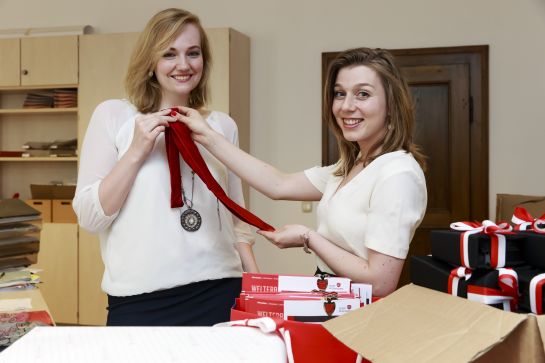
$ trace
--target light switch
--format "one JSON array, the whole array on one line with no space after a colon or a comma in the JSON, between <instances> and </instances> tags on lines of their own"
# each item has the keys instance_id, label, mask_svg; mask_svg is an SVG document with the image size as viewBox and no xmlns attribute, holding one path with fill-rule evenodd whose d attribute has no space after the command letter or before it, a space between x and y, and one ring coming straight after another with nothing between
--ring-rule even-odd
<instances>
[{"instance_id":1,"label":"light switch","mask_svg":"<svg viewBox=\"0 0 545 363\"><path fill-rule=\"evenodd\" d=\"M311 213L313 208L312 202L310 201L303 201L301 205L302 212L305 213Z\"/></svg>"}]
</instances>

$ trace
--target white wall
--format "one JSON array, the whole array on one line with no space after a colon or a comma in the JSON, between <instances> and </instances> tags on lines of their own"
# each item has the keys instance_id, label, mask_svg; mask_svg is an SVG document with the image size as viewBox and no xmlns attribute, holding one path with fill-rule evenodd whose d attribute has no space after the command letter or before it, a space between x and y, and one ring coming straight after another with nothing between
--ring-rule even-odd
<instances>
[{"instance_id":1,"label":"white wall","mask_svg":"<svg viewBox=\"0 0 545 363\"><path fill-rule=\"evenodd\" d=\"M152 13L167 7L183 7L198 14L205 27L232 27L250 36L252 41L251 76L252 154L287 171L295 171L321 163L321 52L342 50L349 47L366 46L389 48L408 48L489 44L490 48L490 216L494 217L495 193L545 194L545 169L543 145L545 136L545 1L541 0L460 0L456 1L424 0L402 1L337 0L334 7L332 1L304 0L279 0L271 1L249 0L197 0L175 1L94 0L85 2L72 0L0 0L0 29L73 25L92 25L97 33L140 31ZM258 238L256 249L259 262L265 272L313 272L313 261L300 250L280 251L270 246L265 240ZM251 193L252 210L269 222L278 226L288 223L315 224L314 215L301 213L300 204L293 202L273 202L255 193Z\"/></svg>"}]
</instances>

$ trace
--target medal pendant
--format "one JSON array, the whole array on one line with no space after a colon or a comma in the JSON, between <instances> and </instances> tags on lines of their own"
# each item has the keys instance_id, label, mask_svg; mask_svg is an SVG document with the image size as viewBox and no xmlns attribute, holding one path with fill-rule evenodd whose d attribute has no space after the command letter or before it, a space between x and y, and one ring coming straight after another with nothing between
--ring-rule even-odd
<instances>
[{"instance_id":1,"label":"medal pendant","mask_svg":"<svg viewBox=\"0 0 545 363\"><path fill-rule=\"evenodd\" d=\"M198 212L193 209L187 209L181 214L180 221L181 225L186 231L191 232L197 231L200 228L202 220L200 215Z\"/></svg>"}]
</instances>

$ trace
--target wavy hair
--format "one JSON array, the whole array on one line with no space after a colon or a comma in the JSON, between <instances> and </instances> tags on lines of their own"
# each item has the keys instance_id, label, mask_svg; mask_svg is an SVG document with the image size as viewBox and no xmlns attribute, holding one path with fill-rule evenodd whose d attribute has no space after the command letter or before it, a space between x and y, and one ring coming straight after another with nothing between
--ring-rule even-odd
<instances>
[{"instance_id":1,"label":"wavy hair","mask_svg":"<svg viewBox=\"0 0 545 363\"><path fill-rule=\"evenodd\" d=\"M388 126L384 137L375 144L371 146L367 154L362 156L365 166L379 156L393 151L404 150L411 153L424 171L426 167L425 157L419 146L413 143L413 132L415 124L414 108L408 85L395 64L394 59L390 52L382 49L356 48L341 52L331 63L328 69L324 92L323 107L324 120L333 132L337 141L339 153L339 161L338 166L334 173L337 176L346 176L356 163L360 149L357 142L352 142L345 139L332 111L334 96L334 89L338 73L343 68L362 65L373 69L378 75L385 91L388 115L386 122ZM379 154L373 155L378 148L382 148Z\"/></svg>"},{"instance_id":2,"label":"wavy hair","mask_svg":"<svg viewBox=\"0 0 545 363\"><path fill-rule=\"evenodd\" d=\"M201 79L197 87L190 92L188 106L197 109L205 107L208 99L208 81L211 64L211 56L208 39L198 17L184 9L170 8L159 12L152 17L139 37L132 54L125 79L125 88L128 98L142 114L157 111L160 106L162 91L154 72L157 64L165 50L175 41L186 25L191 24L195 25L199 30L201 42L200 46L203 58L203 70Z\"/></svg>"}]
</instances>

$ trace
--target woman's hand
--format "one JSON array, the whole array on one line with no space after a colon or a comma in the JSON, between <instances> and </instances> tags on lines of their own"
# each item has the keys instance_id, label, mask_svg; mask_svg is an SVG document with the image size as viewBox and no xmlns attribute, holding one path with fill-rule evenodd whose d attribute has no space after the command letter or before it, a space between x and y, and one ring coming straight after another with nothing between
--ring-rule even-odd
<instances>
[{"instance_id":1,"label":"woman's hand","mask_svg":"<svg viewBox=\"0 0 545 363\"><path fill-rule=\"evenodd\" d=\"M206 145L214 131L205 120L199 111L191 108L182 106L178 106L179 112L177 119L186 124L191 131L193 140L203 145Z\"/></svg>"},{"instance_id":2,"label":"woman's hand","mask_svg":"<svg viewBox=\"0 0 545 363\"><path fill-rule=\"evenodd\" d=\"M153 148L157 136L165 130L169 122L177 121L177 118L170 116L170 109L166 109L158 112L137 116L135 120L133 139L129 149L136 157L137 159L141 161L145 160Z\"/></svg>"},{"instance_id":3,"label":"woman's hand","mask_svg":"<svg viewBox=\"0 0 545 363\"><path fill-rule=\"evenodd\" d=\"M273 232L258 230L257 233L263 236L279 248L283 249L286 248L299 247L303 247L304 243L304 235L309 231L308 227L301 225L287 225Z\"/></svg>"}]
</instances>

